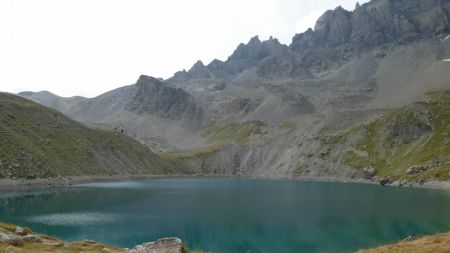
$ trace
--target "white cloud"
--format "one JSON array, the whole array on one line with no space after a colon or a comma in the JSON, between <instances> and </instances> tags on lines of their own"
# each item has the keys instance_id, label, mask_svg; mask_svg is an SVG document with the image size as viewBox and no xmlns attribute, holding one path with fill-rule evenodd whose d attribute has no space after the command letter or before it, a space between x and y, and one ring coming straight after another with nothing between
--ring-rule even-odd
<instances>
[{"instance_id":1,"label":"white cloud","mask_svg":"<svg viewBox=\"0 0 450 253\"><path fill-rule=\"evenodd\" d=\"M315 19L325 10L336 7L337 3L333 0L318 0L314 1L300 0L193 0L189 1L177 0L154 1L144 0L1 0L0 5L0 90L12 92L27 90L48 90L64 96L76 95L93 96L120 86L133 83L141 73L166 78L171 76L175 71L190 67L196 60L201 59L205 64L216 58L225 60L240 42L247 42L253 35L259 35L262 40L272 35L279 38L281 42L289 44L293 35L314 26ZM342 0L340 4L351 10L357 1L351 0Z\"/></svg>"}]
</instances>

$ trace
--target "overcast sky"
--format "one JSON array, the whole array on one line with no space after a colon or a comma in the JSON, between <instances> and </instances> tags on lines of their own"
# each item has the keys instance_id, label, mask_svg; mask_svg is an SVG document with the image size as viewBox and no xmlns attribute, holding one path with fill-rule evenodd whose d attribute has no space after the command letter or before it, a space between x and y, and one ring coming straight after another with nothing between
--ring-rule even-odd
<instances>
[{"instance_id":1,"label":"overcast sky","mask_svg":"<svg viewBox=\"0 0 450 253\"><path fill-rule=\"evenodd\" d=\"M271 35L279 39L282 43L289 44L294 34L305 31L309 27L313 27L317 18L326 10L340 5L349 10L353 10L357 0L354 0L181 0L0 0L0 90L11 92L48 90L59 95L66 96L80 95L91 97L121 86L134 83L141 74L167 78L180 69L188 69L200 58L206 65L215 58L226 60L240 42L247 42L252 36L257 35L262 39L267 39Z\"/></svg>"}]
</instances>

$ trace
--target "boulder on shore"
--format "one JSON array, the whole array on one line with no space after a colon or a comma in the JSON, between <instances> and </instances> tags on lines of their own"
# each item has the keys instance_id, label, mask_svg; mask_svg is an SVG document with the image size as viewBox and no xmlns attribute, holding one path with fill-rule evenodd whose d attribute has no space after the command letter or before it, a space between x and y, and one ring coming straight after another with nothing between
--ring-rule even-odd
<instances>
[{"instance_id":1,"label":"boulder on shore","mask_svg":"<svg viewBox=\"0 0 450 253\"><path fill-rule=\"evenodd\" d=\"M183 251L183 247L181 239L174 237L170 237L172 238L163 238L158 240L154 242L145 243L141 245L137 245L135 248L128 250L127 249L127 253L182 253Z\"/></svg>"},{"instance_id":2,"label":"boulder on shore","mask_svg":"<svg viewBox=\"0 0 450 253\"><path fill-rule=\"evenodd\" d=\"M379 182L380 184L384 186L385 185L389 185L393 183L394 181L393 179L389 177L384 177L386 178L382 178Z\"/></svg>"},{"instance_id":3,"label":"boulder on shore","mask_svg":"<svg viewBox=\"0 0 450 253\"><path fill-rule=\"evenodd\" d=\"M417 166L412 166L408 168L405 172L407 173L405 174L412 175L417 174L423 172L427 170L427 168L423 166L419 166L415 165Z\"/></svg>"},{"instance_id":4,"label":"boulder on shore","mask_svg":"<svg viewBox=\"0 0 450 253\"><path fill-rule=\"evenodd\" d=\"M366 167L368 168L364 168L363 173L364 178L367 179L371 179L375 176L377 172L375 168L373 167Z\"/></svg>"}]
</instances>

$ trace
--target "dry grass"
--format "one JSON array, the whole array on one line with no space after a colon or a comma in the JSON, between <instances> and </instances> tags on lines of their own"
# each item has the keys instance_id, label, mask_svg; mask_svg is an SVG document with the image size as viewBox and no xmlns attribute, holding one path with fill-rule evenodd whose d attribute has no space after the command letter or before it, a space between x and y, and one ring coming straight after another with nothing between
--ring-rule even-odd
<instances>
[{"instance_id":1,"label":"dry grass","mask_svg":"<svg viewBox=\"0 0 450 253\"><path fill-rule=\"evenodd\" d=\"M436 235L423 237L415 240L409 241L402 241L395 244L380 247L373 249L365 250L361 250L357 253L450 253L450 231L449 233L439 234Z\"/></svg>"}]
</instances>

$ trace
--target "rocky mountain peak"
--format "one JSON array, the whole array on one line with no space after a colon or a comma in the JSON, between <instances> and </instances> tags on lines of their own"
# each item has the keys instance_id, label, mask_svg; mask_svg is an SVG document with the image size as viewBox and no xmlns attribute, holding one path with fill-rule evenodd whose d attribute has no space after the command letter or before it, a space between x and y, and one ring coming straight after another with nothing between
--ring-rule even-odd
<instances>
[{"instance_id":1,"label":"rocky mountain peak","mask_svg":"<svg viewBox=\"0 0 450 253\"><path fill-rule=\"evenodd\" d=\"M206 66L204 65L202 61L198 60L192 67L188 72L188 73L191 78L209 78L210 76L210 75Z\"/></svg>"},{"instance_id":2,"label":"rocky mountain peak","mask_svg":"<svg viewBox=\"0 0 450 253\"><path fill-rule=\"evenodd\" d=\"M433 38L438 35L450 32L450 1L446 0L375 0L361 5L357 3L354 11L348 11L340 7L325 12L318 20L314 29L295 35L290 46L290 50L300 62L302 67L313 71L318 74L329 71L332 66L337 67L363 52L369 51L387 44L394 46L407 42Z\"/></svg>"},{"instance_id":3,"label":"rocky mountain peak","mask_svg":"<svg viewBox=\"0 0 450 253\"><path fill-rule=\"evenodd\" d=\"M351 12L347 11L340 6L334 10L330 10L326 12L320 17L316 23L314 30L316 34L321 40L325 41L327 45L332 46L347 42L349 39L351 31Z\"/></svg>"},{"instance_id":4,"label":"rocky mountain peak","mask_svg":"<svg viewBox=\"0 0 450 253\"><path fill-rule=\"evenodd\" d=\"M224 62L217 59L214 59L214 60L210 62L207 66L208 69L212 71L218 70L222 68L223 68L224 64Z\"/></svg>"},{"instance_id":5,"label":"rocky mountain peak","mask_svg":"<svg viewBox=\"0 0 450 253\"><path fill-rule=\"evenodd\" d=\"M396 42L406 36L416 35L416 37L423 37L449 31L450 2L443 0L433 0L429 1L417 0L399 0L395 1L387 0L374 0L363 5L357 3L355 10L351 12L339 7L334 10L326 11L318 20L315 26L313 39L320 40L321 44L327 45L332 47L350 42L354 44L377 46L385 43ZM304 36L296 35L293 40L293 45L301 43L306 44L303 39L310 36Z\"/></svg>"},{"instance_id":6,"label":"rocky mountain peak","mask_svg":"<svg viewBox=\"0 0 450 253\"><path fill-rule=\"evenodd\" d=\"M160 85L158 86L162 85L162 80L151 76L144 75L140 75L136 83L137 86L149 85L151 84Z\"/></svg>"},{"instance_id":7,"label":"rocky mountain peak","mask_svg":"<svg viewBox=\"0 0 450 253\"><path fill-rule=\"evenodd\" d=\"M258 35L257 35L253 37L252 37L248 43L247 45L256 45L261 44L261 40L260 40Z\"/></svg>"},{"instance_id":8,"label":"rocky mountain peak","mask_svg":"<svg viewBox=\"0 0 450 253\"><path fill-rule=\"evenodd\" d=\"M260 60L268 56L279 52L286 48L278 40L272 37L268 40L264 41L261 41L258 36L254 36L247 44L240 44L234 52L229 58L228 61L239 60Z\"/></svg>"},{"instance_id":9,"label":"rocky mountain peak","mask_svg":"<svg viewBox=\"0 0 450 253\"><path fill-rule=\"evenodd\" d=\"M325 12L317 21L314 28L294 36L289 47L280 43L276 38L271 37L267 40L263 41L257 36L252 37L246 44L241 43L225 62L216 60L205 66L201 62L197 62L188 72L183 71L177 72L171 80L182 82L190 79L203 78L226 78L253 67L257 67L257 76L270 79L277 78L309 78L315 76L322 76L365 53L388 44L393 47L414 41L431 38L444 35L450 32L450 0L373 0L362 5L357 2L354 11L345 10L342 6Z\"/></svg>"}]
</instances>

